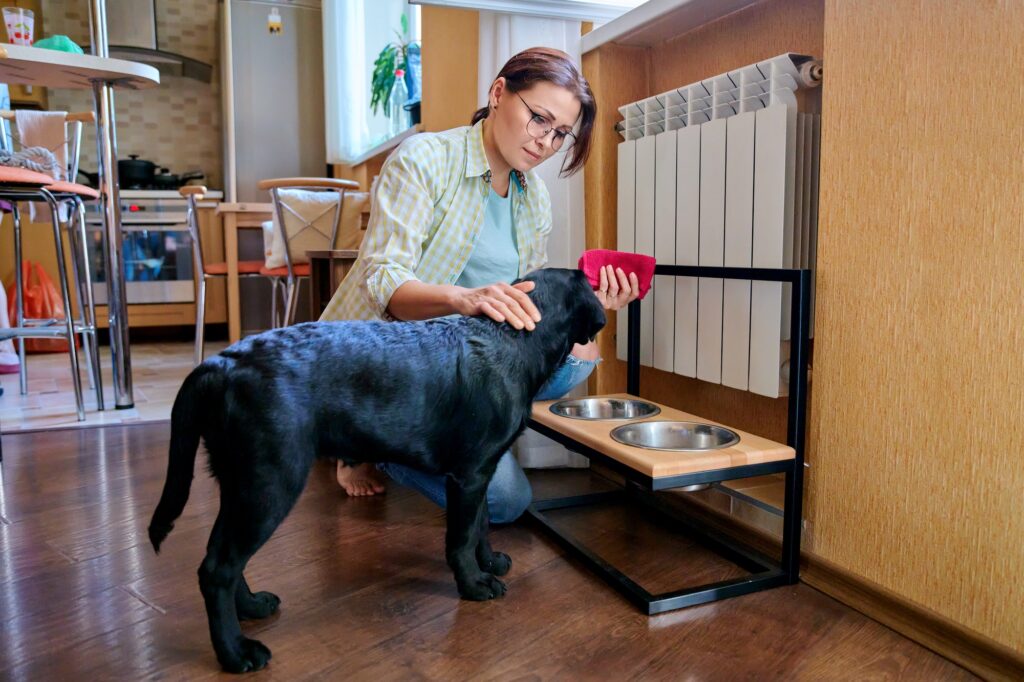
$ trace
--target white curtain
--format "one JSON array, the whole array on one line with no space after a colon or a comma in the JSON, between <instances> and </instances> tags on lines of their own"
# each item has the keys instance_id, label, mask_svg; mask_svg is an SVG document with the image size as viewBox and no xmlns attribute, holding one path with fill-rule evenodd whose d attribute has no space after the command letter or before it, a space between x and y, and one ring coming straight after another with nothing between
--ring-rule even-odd
<instances>
[{"instance_id":1,"label":"white curtain","mask_svg":"<svg viewBox=\"0 0 1024 682\"><path fill-rule=\"evenodd\" d=\"M364 4L363 0L329 0L323 4L323 53L324 57L327 161L331 163L344 163L361 155L368 134L367 118L369 114L370 74L366 61Z\"/></svg>"},{"instance_id":2,"label":"white curtain","mask_svg":"<svg viewBox=\"0 0 1024 682\"><path fill-rule=\"evenodd\" d=\"M324 87L327 162L348 164L388 138L388 121L381 108L375 115L370 108L372 74L376 57L387 44L397 40L403 13L408 16L411 38L419 40L419 6L409 6L407 0L325 0L323 4L323 23Z\"/></svg>"},{"instance_id":3,"label":"white curtain","mask_svg":"<svg viewBox=\"0 0 1024 682\"><path fill-rule=\"evenodd\" d=\"M478 103L480 107L486 105L489 88L501 68L511 56L527 48L541 46L559 49L569 54L578 65L581 61L580 22L480 11L479 27ZM538 167L537 171L545 183L551 196L553 227L548 246L548 265L552 267L575 267L585 244L583 192L583 172L569 178L558 178L562 157L556 156ZM586 459L567 450L562 446L528 429L515 445L515 452L521 464L528 467L586 466ZM585 385L574 390L573 395L585 395Z\"/></svg>"}]
</instances>

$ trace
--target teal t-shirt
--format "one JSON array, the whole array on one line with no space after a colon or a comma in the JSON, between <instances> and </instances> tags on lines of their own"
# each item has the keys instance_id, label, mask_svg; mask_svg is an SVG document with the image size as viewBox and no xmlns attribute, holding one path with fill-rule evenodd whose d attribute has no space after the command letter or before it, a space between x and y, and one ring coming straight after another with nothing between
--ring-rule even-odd
<instances>
[{"instance_id":1,"label":"teal t-shirt","mask_svg":"<svg viewBox=\"0 0 1024 682\"><path fill-rule=\"evenodd\" d=\"M510 183L508 197L501 197L491 188L485 201L484 222L465 267L455 284L462 287L475 288L498 282L512 283L519 275L519 254L512 222L511 203L512 192L517 191L516 179Z\"/></svg>"}]
</instances>

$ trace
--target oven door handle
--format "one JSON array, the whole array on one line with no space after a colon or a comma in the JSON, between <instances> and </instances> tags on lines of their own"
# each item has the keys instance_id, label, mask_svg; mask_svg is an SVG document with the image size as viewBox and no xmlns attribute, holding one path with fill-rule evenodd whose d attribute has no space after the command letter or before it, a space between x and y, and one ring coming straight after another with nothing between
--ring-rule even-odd
<instances>
[{"instance_id":1,"label":"oven door handle","mask_svg":"<svg viewBox=\"0 0 1024 682\"><path fill-rule=\"evenodd\" d=\"M121 224L121 232L140 232L145 231L168 232L188 232L188 228L187 224L147 223L136 223L128 225ZM86 228L92 231L102 231L102 225L89 224Z\"/></svg>"}]
</instances>

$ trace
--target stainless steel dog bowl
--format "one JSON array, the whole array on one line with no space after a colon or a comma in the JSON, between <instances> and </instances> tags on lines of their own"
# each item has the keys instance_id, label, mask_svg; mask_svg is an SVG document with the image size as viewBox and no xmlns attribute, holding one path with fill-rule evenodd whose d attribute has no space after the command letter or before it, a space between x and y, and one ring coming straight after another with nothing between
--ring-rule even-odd
<instances>
[{"instance_id":1,"label":"stainless steel dog bowl","mask_svg":"<svg viewBox=\"0 0 1024 682\"><path fill-rule=\"evenodd\" d=\"M623 425L612 430L610 434L615 441L632 446L650 449L680 451L704 451L725 448L739 442L740 438L735 432L720 426L695 422L675 421L650 421Z\"/></svg>"},{"instance_id":2,"label":"stainless steel dog bowl","mask_svg":"<svg viewBox=\"0 0 1024 682\"><path fill-rule=\"evenodd\" d=\"M645 418L659 414L661 409L657 406L647 401L632 399L598 398L585 398L558 401L550 406L550 411L559 416L576 419L593 420L621 420Z\"/></svg>"}]
</instances>

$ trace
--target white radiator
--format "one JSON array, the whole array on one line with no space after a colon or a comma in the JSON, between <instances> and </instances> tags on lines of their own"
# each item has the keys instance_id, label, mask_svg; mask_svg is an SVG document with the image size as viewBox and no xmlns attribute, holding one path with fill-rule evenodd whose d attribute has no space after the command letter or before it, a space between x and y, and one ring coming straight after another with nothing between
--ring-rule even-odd
<instances>
[{"instance_id":1,"label":"white radiator","mask_svg":"<svg viewBox=\"0 0 1024 682\"><path fill-rule=\"evenodd\" d=\"M779 268L814 268L817 222L817 186L820 115L798 111L797 89L820 83L819 64L807 56L786 54L623 106L620 110L624 120L616 126L623 138L618 149L618 249L652 255L662 264ZM656 276L650 293L641 304L641 365L773 397L787 395L790 311L789 285L771 282ZM626 314L618 316L616 356L626 360Z\"/></svg>"}]
</instances>

